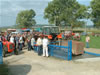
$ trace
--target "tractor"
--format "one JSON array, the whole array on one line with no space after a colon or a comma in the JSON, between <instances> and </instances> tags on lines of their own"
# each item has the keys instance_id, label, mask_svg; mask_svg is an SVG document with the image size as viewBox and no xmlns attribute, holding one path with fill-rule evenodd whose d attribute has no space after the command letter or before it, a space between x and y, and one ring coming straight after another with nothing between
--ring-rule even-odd
<instances>
[{"instance_id":1,"label":"tractor","mask_svg":"<svg viewBox=\"0 0 100 75\"><path fill-rule=\"evenodd\" d=\"M57 38L61 38L60 35L62 34L59 34L59 30L58 26L41 26L43 27L38 28L40 27L33 29L36 30L32 33L35 35L42 36L42 37L47 36L49 40L53 41L59 39Z\"/></svg>"},{"instance_id":2,"label":"tractor","mask_svg":"<svg viewBox=\"0 0 100 75\"><path fill-rule=\"evenodd\" d=\"M3 57L6 57L6 54L13 52L15 48L15 47L14 43L13 43L6 41L1 42L3 43ZM17 54L18 53L16 53L16 54ZM14 52L14 53L15 53L15 52Z\"/></svg>"}]
</instances>

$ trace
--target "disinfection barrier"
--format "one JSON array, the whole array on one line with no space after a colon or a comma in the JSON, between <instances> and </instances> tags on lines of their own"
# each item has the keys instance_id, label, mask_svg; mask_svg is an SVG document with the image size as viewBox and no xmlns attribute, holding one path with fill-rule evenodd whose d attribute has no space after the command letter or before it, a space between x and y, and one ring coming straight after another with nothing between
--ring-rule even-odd
<instances>
[{"instance_id":1,"label":"disinfection barrier","mask_svg":"<svg viewBox=\"0 0 100 75\"><path fill-rule=\"evenodd\" d=\"M67 60L72 60L72 41L70 41L72 40L68 41L68 46L64 46L56 45L55 44L60 42L58 41L54 42L50 42L50 44L48 46L49 51L49 55L55 57ZM34 47L34 51L37 52L38 52L38 46L36 44ZM67 42L66 41L66 43L67 43Z\"/></svg>"},{"instance_id":2,"label":"disinfection barrier","mask_svg":"<svg viewBox=\"0 0 100 75\"><path fill-rule=\"evenodd\" d=\"M49 45L50 55L55 57L67 60L72 60L72 41L68 41L68 46L64 46L54 45L51 44Z\"/></svg>"}]
</instances>

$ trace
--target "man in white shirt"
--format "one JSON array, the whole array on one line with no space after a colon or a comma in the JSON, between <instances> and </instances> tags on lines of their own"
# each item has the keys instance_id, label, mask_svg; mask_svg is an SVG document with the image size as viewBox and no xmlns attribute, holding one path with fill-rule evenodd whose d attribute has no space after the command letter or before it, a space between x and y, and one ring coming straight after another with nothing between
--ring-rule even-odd
<instances>
[{"instance_id":1,"label":"man in white shirt","mask_svg":"<svg viewBox=\"0 0 100 75\"><path fill-rule=\"evenodd\" d=\"M19 49L21 52L23 45L23 40L22 35L20 35L19 42Z\"/></svg>"},{"instance_id":2,"label":"man in white shirt","mask_svg":"<svg viewBox=\"0 0 100 75\"><path fill-rule=\"evenodd\" d=\"M36 44L38 45L38 49L37 52L38 50L38 55L39 55L43 54L41 53L42 47L42 38L40 36L37 40Z\"/></svg>"},{"instance_id":3,"label":"man in white shirt","mask_svg":"<svg viewBox=\"0 0 100 75\"><path fill-rule=\"evenodd\" d=\"M46 36L45 38L44 36L43 41L43 56L47 56L48 57L49 56L48 51L48 46L49 42Z\"/></svg>"},{"instance_id":4,"label":"man in white shirt","mask_svg":"<svg viewBox=\"0 0 100 75\"><path fill-rule=\"evenodd\" d=\"M31 39L31 48L34 49L35 41L34 35Z\"/></svg>"}]
</instances>

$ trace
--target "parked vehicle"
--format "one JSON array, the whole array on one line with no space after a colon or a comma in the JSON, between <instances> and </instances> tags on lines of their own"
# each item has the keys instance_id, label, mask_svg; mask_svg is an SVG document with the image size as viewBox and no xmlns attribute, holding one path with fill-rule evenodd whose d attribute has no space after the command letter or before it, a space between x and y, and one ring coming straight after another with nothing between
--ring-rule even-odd
<instances>
[{"instance_id":1,"label":"parked vehicle","mask_svg":"<svg viewBox=\"0 0 100 75\"><path fill-rule=\"evenodd\" d=\"M15 47L14 43L8 42L9 41L4 41L3 44L3 56L5 57L7 53L10 53L14 51Z\"/></svg>"},{"instance_id":2,"label":"parked vehicle","mask_svg":"<svg viewBox=\"0 0 100 75\"><path fill-rule=\"evenodd\" d=\"M81 40L80 34L79 33L75 33L75 36L74 34L73 39L78 41Z\"/></svg>"},{"instance_id":3,"label":"parked vehicle","mask_svg":"<svg viewBox=\"0 0 100 75\"><path fill-rule=\"evenodd\" d=\"M42 36L42 37L47 36L49 40L50 39L50 40L55 40L55 39L60 38L59 36L61 35L59 34L59 27L58 26L43 26L43 27L40 27L40 28L38 27L37 29L35 27L34 32L33 32L36 37L38 35L38 36ZM59 35L59 36L58 36ZM58 37L57 36L58 36Z\"/></svg>"}]
</instances>

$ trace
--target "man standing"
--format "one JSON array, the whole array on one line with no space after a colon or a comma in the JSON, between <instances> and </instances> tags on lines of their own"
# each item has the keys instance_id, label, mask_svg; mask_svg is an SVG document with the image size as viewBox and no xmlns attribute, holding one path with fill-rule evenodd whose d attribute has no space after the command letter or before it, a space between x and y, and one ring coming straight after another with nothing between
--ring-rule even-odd
<instances>
[{"instance_id":1,"label":"man standing","mask_svg":"<svg viewBox=\"0 0 100 75\"><path fill-rule=\"evenodd\" d=\"M39 55L43 54L41 53L42 45L42 38L40 36L37 40L37 43L36 43L38 46L38 55Z\"/></svg>"},{"instance_id":2,"label":"man standing","mask_svg":"<svg viewBox=\"0 0 100 75\"><path fill-rule=\"evenodd\" d=\"M34 49L35 41L34 35L33 37L32 35L31 41L31 45L32 51Z\"/></svg>"},{"instance_id":3,"label":"man standing","mask_svg":"<svg viewBox=\"0 0 100 75\"><path fill-rule=\"evenodd\" d=\"M86 38L86 48L89 48L90 37L87 35Z\"/></svg>"},{"instance_id":4,"label":"man standing","mask_svg":"<svg viewBox=\"0 0 100 75\"><path fill-rule=\"evenodd\" d=\"M23 39L21 35L20 34L19 43L19 49L21 52L23 45Z\"/></svg>"},{"instance_id":5,"label":"man standing","mask_svg":"<svg viewBox=\"0 0 100 75\"><path fill-rule=\"evenodd\" d=\"M1 37L1 33L0 36L0 41L2 41Z\"/></svg>"},{"instance_id":6,"label":"man standing","mask_svg":"<svg viewBox=\"0 0 100 75\"><path fill-rule=\"evenodd\" d=\"M46 36L45 38L44 36L43 41L43 56L49 57L47 56L49 56L48 51L48 46L49 42Z\"/></svg>"},{"instance_id":7,"label":"man standing","mask_svg":"<svg viewBox=\"0 0 100 75\"><path fill-rule=\"evenodd\" d=\"M31 35L28 35L27 41L28 45L28 51L31 51Z\"/></svg>"},{"instance_id":8,"label":"man standing","mask_svg":"<svg viewBox=\"0 0 100 75\"><path fill-rule=\"evenodd\" d=\"M13 43L14 43L14 38L13 34L10 38L10 42Z\"/></svg>"}]
</instances>

